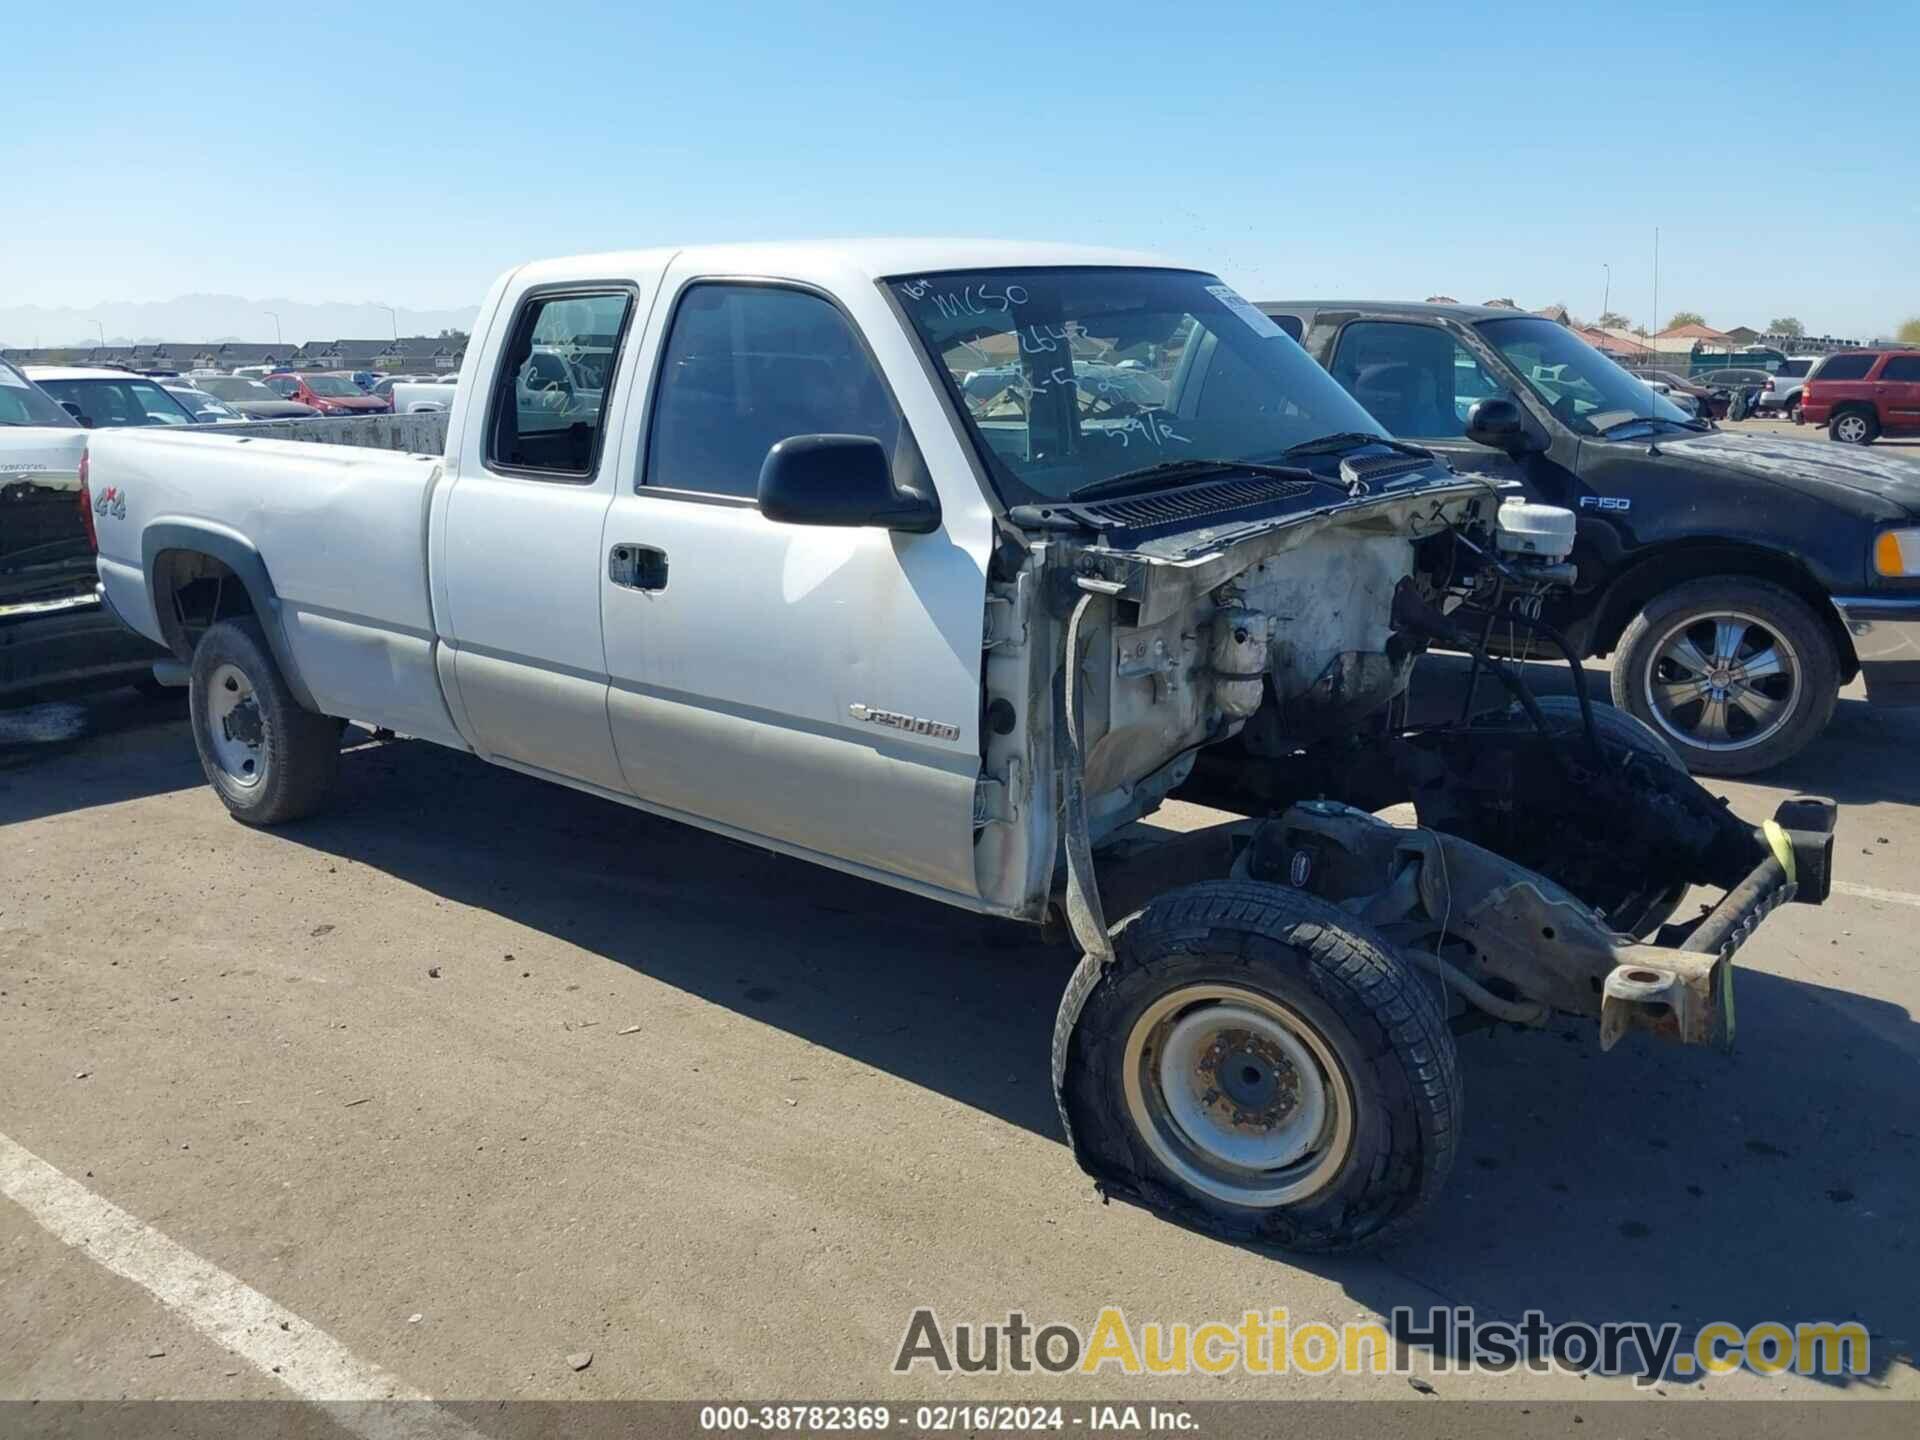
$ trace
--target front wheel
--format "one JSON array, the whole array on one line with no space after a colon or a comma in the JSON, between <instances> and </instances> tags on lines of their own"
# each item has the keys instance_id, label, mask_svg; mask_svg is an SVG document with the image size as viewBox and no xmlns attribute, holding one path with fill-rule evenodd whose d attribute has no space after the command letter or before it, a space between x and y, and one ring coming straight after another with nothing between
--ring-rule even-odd
<instances>
[{"instance_id":1,"label":"front wheel","mask_svg":"<svg viewBox=\"0 0 1920 1440\"><path fill-rule=\"evenodd\" d=\"M1610 683L1614 704L1653 727L1696 775L1733 776L1755 773L1786 761L1819 734L1833 714L1840 681L1838 656L1832 639L1805 601L1780 586L1747 577L1709 577L1684 583L1656 598L1626 627L1615 653Z\"/></svg>"},{"instance_id":2,"label":"front wheel","mask_svg":"<svg viewBox=\"0 0 1920 1440\"><path fill-rule=\"evenodd\" d=\"M1463 1104L1456 1051L1437 999L1387 942L1354 917L1305 892L1254 882L1222 881L1189 886L1161 896L1119 930L1111 963L1087 956L1069 986L1053 1039L1057 1099L1080 1161L1105 1187L1215 1232L1318 1253L1373 1248L1407 1228L1442 1185L1453 1163Z\"/></svg>"}]
</instances>

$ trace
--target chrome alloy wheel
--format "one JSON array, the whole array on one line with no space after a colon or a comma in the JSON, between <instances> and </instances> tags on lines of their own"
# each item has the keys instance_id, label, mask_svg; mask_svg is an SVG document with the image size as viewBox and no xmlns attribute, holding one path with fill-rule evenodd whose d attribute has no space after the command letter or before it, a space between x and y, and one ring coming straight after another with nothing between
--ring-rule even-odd
<instances>
[{"instance_id":1,"label":"chrome alloy wheel","mask_svg":"<svg viewBox=\"0 0 1920 1440\"><path fill-rule=\"evenodd\" d=\"M263 720L255 690L245 673L233 664L220 664L209 677L205 708L208 743L217 764L230 783L244 788L259 784L265 774L267 761Z\"/></svg>"},{"instance_id":2,"label":"chrome alloy wheel","mask_svg":"<svg viewBox=\"0 0 1920 1440\"><path fill-rule=\"evenodd\" d=\"M1662 728L1686 744L1709 750L1739 750L1764 742L1785 726L1797 712L1803 675L1797 655L1785 637L1751 615L1729 612L1680 619L1657 643L1644 680L1650 710Z\"/></svg>"},{"instance_id":3,"label":"chrome alloy wheel","mask_svg":"<svg viewBox=\"0 0 1920 1440\"><path fill-rule=\"evenodd\" d=\"M1132 1125L1164 1166L1193 1189L1228 1204L1264 1209L1307 1199L1332 1183L1351 1151L1354 1138L1354 1106L1350 1084L1326 1040L1300 1014L1269 996L1237 986L1201 983L1174 990L1147 1008L1129 1031L1124 1054L1123 1089Z\"/></svg>"},{"instance_id":4,"label":"chrome alloy wheel","mask_svg":"<svg viewBox=\"0 0 1920 1440\"><path fill-rule=\"evenodd\" d=\"M1837 438L1845 443L1858 444L1866 438L1868 428L1866 418L1856 413L1850 413L1841 417L1834 424L1834 433Z\"/></svg>"}]
</instances>

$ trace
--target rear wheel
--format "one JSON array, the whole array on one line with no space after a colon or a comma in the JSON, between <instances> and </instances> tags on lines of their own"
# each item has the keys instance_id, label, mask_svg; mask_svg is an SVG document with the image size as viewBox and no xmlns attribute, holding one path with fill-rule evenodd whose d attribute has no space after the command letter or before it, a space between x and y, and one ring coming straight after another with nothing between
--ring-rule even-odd
<instances>
[{"instance_id":1,"label":"rear wheel","mask_svg":"<svg viewBox=\"0 0 1920 1440\"><path fill-rule=\"evenodd\" d=\"M1758 772L1787 760L1820 733L1832 715L1839 686L1839 662L1832 639L1803 600L1775 584L1745 577L1709 577L1682 584L1653 600L1625 629L1614 656L1611 685L1614 704L1652 727L1695 775L1732 776Z\"/></svg>"},{"instance_id":2,"label":"rear wheel","mask_svg":"<svg viewBox=\"0 0 1920 1440\"><path fill-rule=\"evenodd\" d=\"M313 813L324 804L338 769L341 722L303 709L292 696L255 619L245 618L217 622L202 635L195 650L188 689L193 736L207 779L235 818L252 825L273 825Z\"/></svg>"},{"instance_id":3,"label":"rear wheel","mask_svg":"<svg viewBox=\"0 0 1920 1440\"><path fill-rule=\"evenodd\" d=\"M1224 881L1190 886L1161 896L1120 930L1110 964L1088 956L1070 984L1055 1030L1055 1073L1062 1114L1083 1165L1108 1188L1216 1232L1322 1252L1376 1247L1409 1225L1442 1185L1453 1163L1463 1102L1453 1039L1434 995L1387 943L1356 918L1305 892L1252 882Z\"/></svg>"},{"instance_id":4,"label":"rear wheel","mask_svg":"<svg viewBox=\"0 0 1920 1440\"><path fill-rule=\"evenodd\" d=\"M1880 430L1876 416L1861 410L1848 410L1832 416L1829 426L1830 438L1840 443L1860 445L1870 444L1878 437Z\"/></svg>"}]
</instances>

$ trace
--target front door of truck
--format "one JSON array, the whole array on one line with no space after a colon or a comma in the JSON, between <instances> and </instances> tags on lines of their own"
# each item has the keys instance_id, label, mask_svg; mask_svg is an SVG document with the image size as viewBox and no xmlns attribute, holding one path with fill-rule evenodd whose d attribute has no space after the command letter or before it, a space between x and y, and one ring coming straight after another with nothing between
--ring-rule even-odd
<instances>
[{"instance_id":1,"label":"front door of truck","mask_svg":"<svg viewBox=\"0 0 1920 1440\"><path fill-rule=\"evenodd\" d=\"M1469 407L1479 399L1513 395L1511 387L1450 332L1438 325L1404 321L1354 320L1341 328L1328 361L1328 370L1393 436L1431 449L1460 473L1520 483L1532 490L1552 487L1534 473L1536 456L1518 459L1467 439L1466 424Z\"/></svg>"},{"instance_id":2,"label":"front door of truck","mask_svg":"<svg viewBox=\"0 0 1920 1440\"><path fill-rule=\"evenodd\" d=\"M503 297L490 342L490 364L475 378L433 572L442 583L435 601L454 671L448 692L464 715L463 731L486 756L618 792L625 790L607 719L607 677L600 622L601 531L614 486L615 445L609 406L631 386L630 375L591 395L553 379L542 360L583 345L620 349L644 316L648 284L624 279L518 288Z\"/></svg>"},{"instance_id":3,"label":"front door of truck","mask_svg":"<svg viewBox=\"0 0 1920 1440\"><path fill-rule=\"evenodd\" d=\"M911 535L873 527L802 526L770 522L755 502L761 465L774 442L800 434L874 435L893 455L896 475L923 462L913 433L853 319L823 293L782 282L677 276L670 272L646 351L658 355L648 407L607 517L600 564L613 739L629 790L650 807L827 862L973 895L972 806L978 759L986 517L977 497L964 531L952 503L938 532Z\"/></svg>"}]
</instances>

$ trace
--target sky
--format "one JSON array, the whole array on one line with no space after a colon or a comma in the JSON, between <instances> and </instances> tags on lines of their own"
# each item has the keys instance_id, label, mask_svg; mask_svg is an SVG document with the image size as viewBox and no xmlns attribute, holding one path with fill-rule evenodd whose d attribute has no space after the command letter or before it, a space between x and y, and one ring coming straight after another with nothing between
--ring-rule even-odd
<instances>
[{"instance_id":1,"label":"sky","mask_svg":"<svg viewBox=\"0 0 1920 1440\"><path fill-rule=\"evenodd\" d=\"M529 3L302 0L282 5L17 4L0 24L0 306L163 300L203 292L429 308L475 304L500 270L538 256L664 244L876 234L1063 240L1144 248L1217 272L1252 298L1495 298L1661 321L1684 307L1723 327L1795 315L1812 332L1871 337L1920 312L1920 126L1913 123L1920 3L1855 0L1830 27L1820 6L1681 2L1377 5L1054 3L1007 5ZM1660 228L1657 318L1652 254Z\"/></svg>"}]
</instances>

